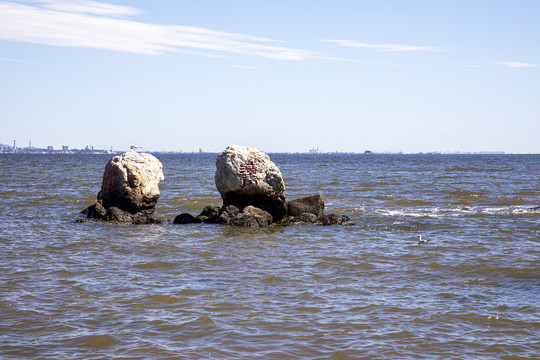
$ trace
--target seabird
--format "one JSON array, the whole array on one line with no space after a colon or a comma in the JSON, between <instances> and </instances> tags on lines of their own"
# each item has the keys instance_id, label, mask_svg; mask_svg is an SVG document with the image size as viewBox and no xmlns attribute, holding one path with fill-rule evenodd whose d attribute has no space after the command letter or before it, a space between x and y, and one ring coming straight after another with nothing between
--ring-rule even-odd
<instances>
[{"instance_id":1,"label":"seabird","mask_svg":"<svg viewBox=\"0 0 540 360\"><path fill-rule=\"evenodd\" d=\"M133 150L136 150L141 148L143 147L133 144L129 147Z\"/></svg>"},{"instance_id":2,"label":"seabird","mask_svg":"<svg viewBox=\"0 0 540 360\"><path fill-rule=\"evenodd\" d=\"M423 236L419 235L418 236L418 244L426 244L431 240L429 239L425 239L421 237Z\"/></svg>"}]
</instances>

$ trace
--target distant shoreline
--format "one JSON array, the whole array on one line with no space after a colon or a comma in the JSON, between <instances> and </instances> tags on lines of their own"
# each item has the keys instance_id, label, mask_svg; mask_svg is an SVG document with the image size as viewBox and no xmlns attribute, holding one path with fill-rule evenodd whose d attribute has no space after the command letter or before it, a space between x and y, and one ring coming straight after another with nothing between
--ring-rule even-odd
<instances>
[{"instance_id":1,"label":"distant shoreline","mask_svg":"<svg viewBox=\"0 0 540 360\"><path fill-rule=\"evenodd\" d=\"M385 155L439 155L443 156L448 155L539 155L539 153L518 153L496 152L482 151L484 152L418 152L414 153L396 152L336 152L320 152L316 153L304 152L266 152L267 154L282 155L307 155L317 157L315 156L334 155L360 155L364 156ZM64 151L60 150L46 151L36 151L20 150L14 151L0 151L0 155L85 155L119 155L125 153L126 151L92 150L74 150ZM148 151L146 152L151 154L172 155L218 155L220 152L186 152L180 151L176 152L172 151Z\"/></svg>"}]
</instances>

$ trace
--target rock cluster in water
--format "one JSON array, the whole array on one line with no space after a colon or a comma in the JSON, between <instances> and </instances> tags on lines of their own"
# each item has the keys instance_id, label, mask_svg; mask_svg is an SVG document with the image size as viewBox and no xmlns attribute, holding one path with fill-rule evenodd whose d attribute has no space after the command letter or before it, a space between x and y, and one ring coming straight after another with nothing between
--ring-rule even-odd
<instances>
[{"instance_id":1,"label":"rock cluster in water","mask_svg":"<svg viewBox=\"0 0 540 360\"><path fill-rule=\"evenodd\" d=\"M271 225L311 224L334 225L353 225L352 221L346 215L324 214L324 197L319 194L289 201L285 200L285 187L282 175L277 166L270 160L269 156L251 147L229 146L217 157L215 179L216 186L221 195L223 202L222 206L214 205L206 206L198 216L185 213L178 215L174 220L175 224L205 223L222 224L244 227L263 227ZM87 217L108 221L131 222L137 224L161 223L153 214L160 194L158 185L164 178L161 161L149 154L130 151L119 156L113 157L107 164L104 172L101 190L98 194L96 203L83 210Z\"/></svg>"},{"instance_id":2,"label":"rock cluster in water","mask_svg":"<svg viewBox=\"0 0 540 360\"><path fill-rule=\"evenodd\" d=\"M270 213L252 205L248 205L242 208L234 205L210 205L204 208L200 215L196 216L185 213L178 215L174 220L174 224L211 223L224 224L245 227L262 227L272 225L318 224L327 225L354 225L349 216L332 214L324 215L324 201L322 195L319 194L307 197L286 202L287 209L293 209L293 213L288 213L276 222Z\"/></svg>"},{"instance_id":3,"label":"rock cluster in water","mask_svg":"<svg viewBox=\"0 0 540 360\"><path fill-rule=\"evenodd\" d=\"M112 221L130 222L138 224L158 223L162 221L152 215L160 195L158 184L164 179L161 162L155 156L145 153L138 153L134 151L130 151L114 157L105 165L101 189L97 196L97 202L82 212L90 218Z\"/></svg>"},{"instance_id":4,"label":"rock cluster in water","mask_svg":"<svg viewBox=\"0 0 540 360\"><path fill-rule=\"evenodd\" d=\"M326 225L353 225L352 221L345 215L324 215L324 198L319 194L286 202L285 197L285 185L280 171L267 155L252 147L228 146L217 158L216 165L215 184L223 200L223 206L212 205L206 207L197 217L190 214L180 214L174 219L174 224L202 223L200 222L225 224L246 227L261 227L273 224L282 225L314 223Z\"/></svg>"}]
</instances>

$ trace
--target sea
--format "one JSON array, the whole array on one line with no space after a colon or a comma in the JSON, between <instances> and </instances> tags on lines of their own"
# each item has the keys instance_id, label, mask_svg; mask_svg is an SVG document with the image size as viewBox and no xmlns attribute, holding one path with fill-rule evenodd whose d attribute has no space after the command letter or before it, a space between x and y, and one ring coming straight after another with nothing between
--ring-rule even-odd
<instances>
[{"instance_id":1,"label":"sea","mask_svg":"<svg viewBox=\"0 0 540 360\"><path fill-rule=\"evenodd\" d=\"M326 212L349 216L356 225L348 226L303 225L243 228L214 224L173 225L174 216L185 212L197 215L206 205L222 203L214 182L216 154L154 154L162 163L165 179L160 185L161 196L155 210L163 224L141 225L95 221L80 222L82 210L96 201L105 165L112 155L26 154L0 154L0 359L540 359L540 155L352 154L268 154L283 174L288 200L320 193L325 197ZM418 244L417 235L430 240L427 244Z\"/></svg>"}]
</instances>

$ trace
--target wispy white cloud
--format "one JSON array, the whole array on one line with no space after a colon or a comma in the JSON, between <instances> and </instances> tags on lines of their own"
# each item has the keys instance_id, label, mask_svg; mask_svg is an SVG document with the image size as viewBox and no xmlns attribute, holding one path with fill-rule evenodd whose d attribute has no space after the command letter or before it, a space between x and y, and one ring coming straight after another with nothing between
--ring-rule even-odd
<instances>
[{"instance_id":1,"label":"wispy white cloud","mask_svg":"<svg viewBox=\"0 0 540 360\"><path fill-rule=\"evenodd\" d=\"M386 44L364 43L355 41L347 40L332 40L326 39L321 41L332 43L344 47L348 47L361 48L379 51L386 52L407 52L414 51L437 52L442 52L446 50L440 48L428 46L409 45L403 44Z\"/></svg>"},{"instance_id":2,"label":"wispy white cloud","mask_svg":"<svg viewBox=\"0 0 540 360\"><path fill-rule=\"evenodd\" d=\"M495 64L504 66L512 68L525 68L536 67L540 67L540 64L536 64L520 62L508 61L498 61L500 62L495 62Z\"/></svg>"},{"instance_id":3,"label":"wispy white cloud","mask_svg":"<svg viewBox=\"0 0 540 360\"><path fill-rule=\"evenodd\" d=\"M25 5L20 3L0 1L0 39L56 46L92 48L151 55L156 55L171 52L186 52L206 56L241 55L281 60L290 60L325 59L325 55L306 50L290 48L275 45L275 40L248 35L218 31L196 27L153 24L119 18L139 14L139 9L93 1L35 0L33 5Z\"/></svg>"},{"instance_id":4,"label":"wispy white cloud","mask_svg":"<svg viewBox=\"0 0 540 360\"><path fill-rule=\"evenodd\" d=\"M83 0L33 0L36 2L42 4L43 8L63 12L70 12L94 14L96 15L121 17L142 14L141 10L136 8L125 6L100 2Z\"/></svg>"},{"instance_id":5,"label":"wispy white cloud","mask_svg":"<svg viewBox=\"0 0 540 360\"><path fill-rule=\"evenodd\" d=\"M9 58L0 57L0 61L10 62L23 63L29 63L29 61L17 59Z\"/></svg>"}]
</instances>

